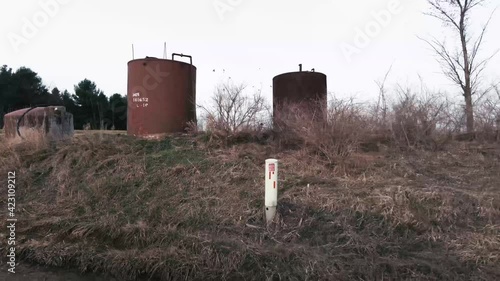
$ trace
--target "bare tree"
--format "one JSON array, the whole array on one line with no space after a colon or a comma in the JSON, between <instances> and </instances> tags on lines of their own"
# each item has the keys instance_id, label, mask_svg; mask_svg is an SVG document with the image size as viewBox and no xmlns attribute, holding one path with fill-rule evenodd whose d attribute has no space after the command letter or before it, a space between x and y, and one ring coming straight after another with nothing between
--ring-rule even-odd
<instances>
[{"instance_id":1,"label":"bare tree","mask_svg":"<svg viewBox=\"0 0 500 281\"><path fill-rule=\"evenodd\" d=\"M495 11L492 12L488 20L482 29L478 37L472 40L470 21L471 12L476 7L483 4L486 0L427 0L431 7L431 11L428 15L433 16L452 28L460 38L460 48L457 50L450 50L446 45L446 43L435 38L429 40L421 39L429 44L438 56L442 66L443 74L461 88L465 102L466 128L468 133L472 133L474 129L473 95L478 91L482 74L485 69L488 62L498 51L483 60L479 60L478 55L481 46L488 26Z\"/></svg>"},{"instance_id":2,"label":"bare tree","mask_svg":"<svg viewBox=\"0 0 500 281\"><path fill-rule=\"evenodd\" d=\"M496 121L495 119L496 127L496 141L499 142L500 142L500 106L499 106L496 113ZM495 86L494 84L494 89L498 98L498 102L500 105L500 87L498 82Z\"/></svg>"},{"instance_id":3,"label":"bare tree","mask_svg":"<svg viewBox=\"0 0 500 281\"><path fill-rule=\"evenodd\" d=\"M384 129L387 124L387 112L388 110L386 92L387 94L386 83L386 82L390 73L392 69L393 65L391 64L383 79L375 81L376 84L379 89L379 95L377 103L375 110L376 117L378 122L382 123L380 124L384 127ZM380 112L382 116L380 121Z\"/></svg>"},{"instance_id":4,"label":"bare tree","mask_svg":"<svg viewBox=\"0 0 500 281\"><path fill-rule=\"evenodd\" d=\"M261 114L265 113L267 106L264 98L259 91L250 96L245 95L244 91L246 87L242 84L236 85L228 81L227 83L219 84L212 99L212 103L209 107L201 105L198 106L206 112L207 121L212 129L222 130L227 134L239 131L245 129L254 129L259 126L261 119Z\"/></svg>"}]
</instances>

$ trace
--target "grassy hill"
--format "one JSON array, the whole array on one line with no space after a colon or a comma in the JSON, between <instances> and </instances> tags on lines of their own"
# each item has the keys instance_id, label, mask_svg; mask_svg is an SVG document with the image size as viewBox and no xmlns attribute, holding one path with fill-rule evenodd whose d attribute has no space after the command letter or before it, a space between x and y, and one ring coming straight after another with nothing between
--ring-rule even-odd
<instances>
[{"instance_id":1,"label":"grassy hill","mask_svg":"<svg viewBox=\"0 0 500 281\"><path fill-rule=\"evenodd\" d=\"M159 141L138 140L122 135L78 134L72 141L57 144L34 143L1 144L0 151L1 186L6 186L7 171L16 171L17 179L18 253L23 260L44 265L75 268L88 272L107 272L123 280L134 280L138 277L151 277L155 280L468 280L500 280L500 150L469 143L452 143L441 151L414 150L404 151L388 147L378 152L355 152L339 162L325 160L304 147L288 151L272 142L261 144L250 142L218 147L208 144L204 136L178 136ZM263 216L264 182L264 162L267 157L280 159L279 213L274 223L266 227ZM7 212L1 212L1 219L5 221ZM6 191L0 200L6 203Z\"/></svg>"}]
</instances>

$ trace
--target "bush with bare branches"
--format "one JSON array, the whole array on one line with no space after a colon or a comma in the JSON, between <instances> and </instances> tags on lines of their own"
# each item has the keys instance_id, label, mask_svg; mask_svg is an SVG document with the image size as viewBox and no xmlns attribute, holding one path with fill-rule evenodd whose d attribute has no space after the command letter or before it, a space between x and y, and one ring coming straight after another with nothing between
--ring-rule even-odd
<instances>
[{"instance_id":1,"label":"bush with bare branches","mask_svg":"<svg viewBox=\"0 0 500 281\"><path fill-rule=\"evenodd\" d=\"M235 84L231 82L227 82L218 85L211 102L208 106L198 105L203 110L206 123L205 131L211 140L222 141L226 144L246 138L258 138L263 134L266 115L269 111L269 107L266 103L265 99L259 91L249 95L245 94L246 85L240 84Z\"/></svg>"},{"instance_id":2,"label":"bush with bare branches","mask_svg":"<svg viewBox=\"0 0 500 281\"><path fill-rule=\"evenodd\" d=\"M399 87L396 99L393 104L392 119L392 130L394 142L401 147L423 147L437 149L449 140L453 128L453 124L449 118L452 104L445 96L438 94L432 94L427 91L417 94L408 88Z\"/></svg>"},{"instance_id":3,"label":"bush with bare branches","mask_svg":"<svg viewBox=\"0 0 500 281\"><path fill-rule=\"evenodd\" d=\"M475 109L475 116L476 138L481 141L496 141L500 138L499 134L500 124L500 89L498 84L496 84L487 89L475 103L474 105Z\"/></svg>"},{"instance_id":4,"label":"bush with bare branches","mask_svg":"<svg viewBox=\"0 0 500 281\"><path fill-rule=\"evenodd\" d=\"M342 164L349 156L359 148L359 145L368 134L368 120L366 116L363 112L363 108L351 99L347 100L337 99L333 98L325 112L321 114L327 117L324 122L318 121L318 118L308 112L303 110L300 104L287 104L282 107L287 110L281 110L280 115L275 117L275 130L278 136L278 144L283 148L293 148L302 147L313 157L317 156L327 164L332 165ZM323 108L319 106L315 108Z\"/></svg>"}]
</instances>

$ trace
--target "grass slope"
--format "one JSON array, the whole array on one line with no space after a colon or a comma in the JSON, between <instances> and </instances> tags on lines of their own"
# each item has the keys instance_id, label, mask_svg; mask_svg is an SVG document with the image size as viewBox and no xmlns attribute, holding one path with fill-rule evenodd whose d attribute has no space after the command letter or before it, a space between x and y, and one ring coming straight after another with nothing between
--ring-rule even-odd
<instances>
[{"instance_id":1,"label":"grass slope","mask_svg":"<svg viewBox=\"0 0 500 281\"><path fill-rule=\"evenodd\" d=\"M123 280L150 277L157 280L500 280L500 155L497 150L473 149L463 144L455 144L441 152L393 152L354 154L341 166L324 165L305 150L281 151L271 145L241 144L223 149L208 148L200 141L193 147L193 138L175 137L157 142L142 141L119 135L84 135L77 135L71 142L54 145L4 144L0 146L0 185L6 186L6 171L16 170L19 227L17 231L19 252L22 260L52 266L77 268L87 272L107 272ZM280 193L279 214L274 223L266 228L263 218L263 165L265 158L280 158ZM5 221L6 212L1 212L1 219ZM3 252L6 239L1 238Z\"/></svg>"}]
</instances>

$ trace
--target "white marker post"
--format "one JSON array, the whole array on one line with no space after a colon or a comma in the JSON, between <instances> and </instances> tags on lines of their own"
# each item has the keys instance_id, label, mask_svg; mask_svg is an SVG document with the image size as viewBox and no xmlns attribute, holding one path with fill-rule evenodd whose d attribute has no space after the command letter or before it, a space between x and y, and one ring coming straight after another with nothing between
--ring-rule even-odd
<instances>
[{"instance_id":1,"label":"white marker post","mask_svg":"<svg viewBox=\"0 0 500 281\"><path fill-rule=\"evenodd\" d=\"M267 159L265 162L265 207L266 221L269 222L273 220L275 216L276 212L276 208L278 199L278 160L274 159Z\"/></svg>"}]
</instances>

